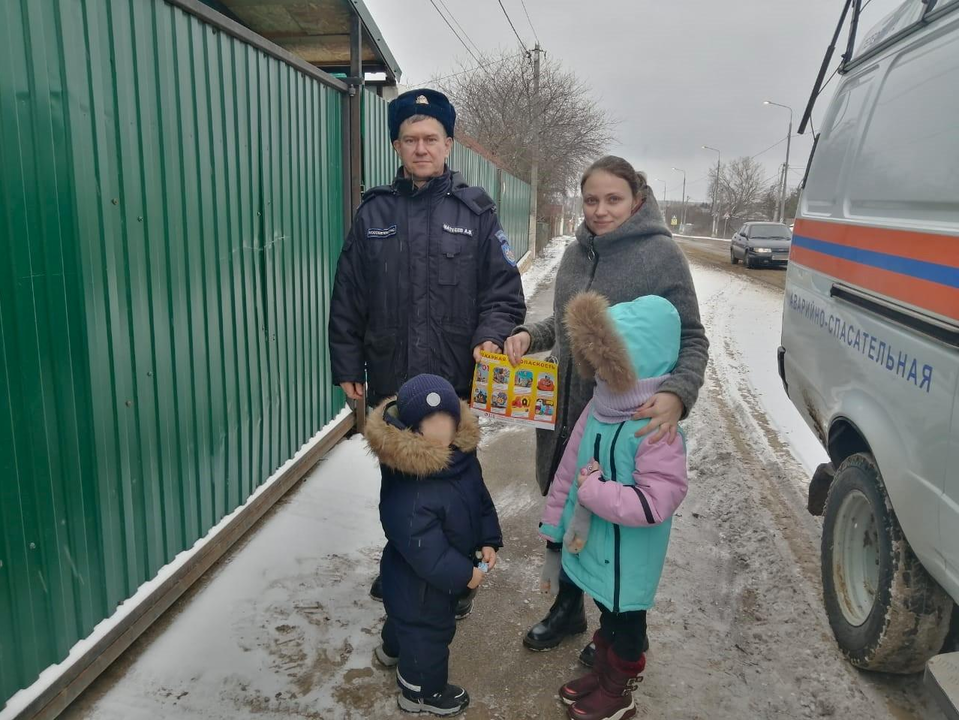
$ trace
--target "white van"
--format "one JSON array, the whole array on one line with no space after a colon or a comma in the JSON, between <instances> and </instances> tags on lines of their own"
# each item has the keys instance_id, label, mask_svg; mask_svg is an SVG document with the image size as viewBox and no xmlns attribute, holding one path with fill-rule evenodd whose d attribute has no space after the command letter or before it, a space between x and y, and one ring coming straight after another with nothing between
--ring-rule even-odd
<instances>
[{"instance_id":1,"label":"white van","mask_svg":"<svg viewBox=\"0 0 960 720\"><path fill-rule=\"evenodd\" d=\"M795 226L785 293L779 370L789 396L824 445L832 462L816 471L809 490L809 510L824 517L821 551L824 604L839 646L852 663L864 669L902 673L920 671L928 659L956 641L956 604L958 596L958 132L958 3L910 1L884 20L842 64L837 91L825 113L807 172Z\"/></svg>"}]
</instances>

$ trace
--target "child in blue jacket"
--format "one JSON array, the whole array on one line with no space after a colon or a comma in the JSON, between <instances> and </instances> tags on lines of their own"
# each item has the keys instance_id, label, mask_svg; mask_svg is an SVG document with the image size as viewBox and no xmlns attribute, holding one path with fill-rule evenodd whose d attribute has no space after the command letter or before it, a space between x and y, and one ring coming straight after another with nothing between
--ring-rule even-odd
<instances>
[{"instance_id":1,"label":"child in blue jacket","mask_svg":"<svg viewBox=\"0 0 960 720\"><path fill-rule=\"evenodd\" d=\"M381 561L384 602L387 616L377 657L384 665L397 667L398 705L407 712L447 716L457 714L468 706L469 696L463 688L448 683L449 646L455 635L455 608L459 596L478 587L487 571L493 568L503 539L495 507L484 483L476 451L480 436L479 423L448 381L433 375L420 375L403 384L396 399L383 402L368 419L364 435L382 465L380 515L387 542Z\"/></svg>"}]
</instances>

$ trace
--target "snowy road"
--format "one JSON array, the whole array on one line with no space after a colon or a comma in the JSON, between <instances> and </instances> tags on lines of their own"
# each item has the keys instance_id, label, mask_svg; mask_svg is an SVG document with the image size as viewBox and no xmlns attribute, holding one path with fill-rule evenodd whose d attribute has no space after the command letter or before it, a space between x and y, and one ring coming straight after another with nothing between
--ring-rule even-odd
<instances>
[{"instance_id":1,"label":"snowy road","mask_svg":"<svg viewBox=\"0 0 960 720\"><path fill-rule=\"evenodd\" d=\"M686 427L690 443L691 492L678 514L657 606L651 613L648 670L636 698L643 718L922 718L931 713L918 678L863 675L844 663L835 646L819 598L819 522L805 513L805 480L824 454L784 396L776 370L782 293L769 283L695 261L694 273L713 358L699 403ZM404 717L395 709L393 676L371 663L383 609L366 595L382 541L376 513L378 482L376 467L357 437L339 446L264 522L77 702L65 717L111 720L170 718L324 718L329 720ZM533 437L529 431L506 428L487 433L481 451L487 482L500 511L507 547L478 598L474 614L461 624L452 650L451 679L468 687L474 700L467 718L565 718L555 697L556 687L579 671L575 657L586 635L550 653L530 654L519 644L523 632L543 615L550 601L536 592L542 546L535 534L542 501L533 478ZM530 313L540 317L549 312L553 289L546 285L533 300Z\"/></svg>"}]
</instances>

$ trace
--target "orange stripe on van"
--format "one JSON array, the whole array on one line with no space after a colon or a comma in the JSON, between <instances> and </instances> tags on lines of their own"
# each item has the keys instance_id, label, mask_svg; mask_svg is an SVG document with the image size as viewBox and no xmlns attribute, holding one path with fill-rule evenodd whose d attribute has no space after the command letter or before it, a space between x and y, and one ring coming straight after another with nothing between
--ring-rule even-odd
<instances>
[{"instance_id":1,"label":"orange stripe on van","mask_svg":"<svg viewBox=\"0 0 960 720\"><path fill-rule=\"evenodd\" d=\"M895 229L868 227L803 219L798 219L795 225L795 233L820 240L856 248L957 268L960 255L960 246L956 235L942 235Z\"/></svg>"},{"instance_id":2,"label":"orange stripe on van","mask_svg":"<svg viewBox=\"0 0 960 720\"><path fill-rule=\"evenodd\" d=\"M838 258L794 245L791 251L791 261L846 282L901 301L913 306L956 320L958 319L958 290L936 283Z\"/></svg>"}]
</instances>

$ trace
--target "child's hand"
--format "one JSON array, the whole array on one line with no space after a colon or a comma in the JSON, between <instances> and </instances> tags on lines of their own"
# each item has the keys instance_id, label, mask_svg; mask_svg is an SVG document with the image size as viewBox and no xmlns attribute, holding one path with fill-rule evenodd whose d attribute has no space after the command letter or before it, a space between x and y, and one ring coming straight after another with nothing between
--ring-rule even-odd
<instances>
[{"instance_id":1,"label":"child's hand","mask_svg":"<svg viewBox=\"0 0 960 720\"><path fill-rule=\"evenodd\" d=\"M558 591L559 587L559 578L561 566L561 554L559 550L553 550L548 547L545 551L544 561L541 574L541 581L540 588L542 593L549 593Z\"/></svg>"},{"instance_id":2,"label":"child's hand","mask_svg":"<svg viewBox=\"0 0 960 720\"><path fill-rule=\"evenodd\" d=\"M592 519L592 514L588 509L578 502L570 523L564 535L564 542L569 552L573 554L578 554L583 550L586 545Z\"/></svg>"},{"instance_id":3,"label":"child's hand","mask_svg":"<svg viewBox=\"0 0 960 720\"><path fill-rule=\"evenodd\" d=\"M482 560L487 566L487 571L493 570L497 561L497 554L495 548L488 546L484 546L481 550Z\"/></svg>"},{"instance_id":4,"label":"child's hand","mask_svg":"<svg viewBox=\"0 0 960 720\"><path fill-rule=\"evenodd\" d=\"M582 487L589 476L597 472L603 472L599 464L596 460L591 460L589 464L583 468L582 468L577 479L578 487Z\"/></svg>"},{"instance_id":5,"label":"child's hand","mask_svg":"<svg viewBox=\"0 0 960 720\"><path fill-rule=\"evenodd\" d=\"M471 590L478 588L485 576L483 572L479 569L475 567L473 570L473 575L471 580L468 584L467 588Z\"/></svg>"}]
</instances>

